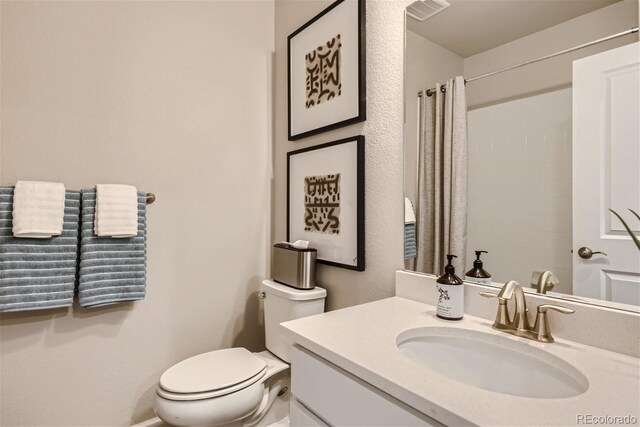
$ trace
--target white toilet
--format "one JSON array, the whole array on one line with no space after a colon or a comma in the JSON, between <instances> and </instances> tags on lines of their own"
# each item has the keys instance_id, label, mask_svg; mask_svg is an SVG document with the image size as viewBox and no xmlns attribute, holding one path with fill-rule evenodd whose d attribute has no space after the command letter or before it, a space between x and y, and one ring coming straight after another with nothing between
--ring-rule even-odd
<instances>
[{"instance_id":1,"label":"white toilet","mask_svg":"<svg viewBox=\"0 0 640 427\"><path fill-rule=\"evenodd\" d=\"M266 279L261 285L261 296L264 300L265 334L267 351L252 353L244 348L228 348L201 354L178 363L165 371L160 378L154 405L156 414L166 423L176 426L257 425L269 413L278 394L289 382L289 356L291 341L280 332L279 323L324 312L326 290L318 287L311 290L299 290Z\"/></svg>"}]
</instances>

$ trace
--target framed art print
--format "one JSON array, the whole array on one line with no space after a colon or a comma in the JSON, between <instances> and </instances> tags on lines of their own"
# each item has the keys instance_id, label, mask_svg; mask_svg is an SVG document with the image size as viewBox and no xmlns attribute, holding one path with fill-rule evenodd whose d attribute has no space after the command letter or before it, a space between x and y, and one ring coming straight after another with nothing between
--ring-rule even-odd
<instances>
[{"instance_id":1,"label":"framed art print","mask_svg":"<svg viewBox=\"0 0 640 427\"><path fill-rule=\"evenodd\" d=\"M364 240L364 136L356 136L287 153L287 241L305 240L310 242L310 246L318 250L317 262L325 264L363 272L365 267Z\"/></svg>"},{"instance_id":2,"label":"framed art print","mask_svg":"<svg viewBox=\"0 0 640 427\"><path fill-rule=\"evenodd\" d=\"M288 140L295 140L354 123L366 120L365 43L365 0L338 0L288 37Z\"/></svg>"}]
</instances>

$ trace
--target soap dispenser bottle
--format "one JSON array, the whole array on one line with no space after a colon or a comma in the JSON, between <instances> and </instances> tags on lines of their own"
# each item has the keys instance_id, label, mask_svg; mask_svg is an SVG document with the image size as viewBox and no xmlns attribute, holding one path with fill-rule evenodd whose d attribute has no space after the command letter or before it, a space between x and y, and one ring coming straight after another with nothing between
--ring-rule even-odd
<instances>
[{"instance_id":1,"label":"soap dispenser bottle","mask_svg":"<svg viewBox=\"0 0 640 427\"><path fill-rule=\"evenodd\" d=\"M466 272L465 280L476 283L481 284L491 284L491 274L483 269L483 263L480 258L482 253L488 253L487 251L481 250L476 250L475 252L477 259L473 263L473 268Z\"/></svg>"},{"instance_id":2,"label":"soap dispenser bottle","mask_svg":"<svg viewBox=\"0 0 640 427\"><path fill-rule=\"evenodd\" d=\"M444 274L437 279L438 300L436 313L437 317L447 320L459 320L463 318L464 306L464 287L463 282L455 273L455 269L451 262L455 255L447 254L448 265L446 265Z\"/></svg>"}]
</instances>

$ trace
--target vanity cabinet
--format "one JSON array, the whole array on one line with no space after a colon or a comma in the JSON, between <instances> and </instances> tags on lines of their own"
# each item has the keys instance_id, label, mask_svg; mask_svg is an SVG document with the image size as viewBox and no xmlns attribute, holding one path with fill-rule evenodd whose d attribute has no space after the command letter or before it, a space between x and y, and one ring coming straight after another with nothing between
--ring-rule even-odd
<instances>
[{"instance_id":1,"label":"vanity cabinet","mask_svg":"<svg viewBox=\"0 0 640 427\"><path fill-rule=\"evenodd\" d=\"M292 395L290 411L291 426L379 426L442 426L438 422L420 413L401 402L302 347L295 345L291 352L291 389Z\"/></svg>"}]
</instances>

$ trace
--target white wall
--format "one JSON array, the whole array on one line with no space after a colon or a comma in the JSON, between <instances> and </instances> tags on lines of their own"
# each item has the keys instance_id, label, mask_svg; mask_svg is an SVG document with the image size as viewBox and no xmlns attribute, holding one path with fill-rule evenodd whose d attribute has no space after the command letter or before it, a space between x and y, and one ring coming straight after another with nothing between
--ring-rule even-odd
<instances>
[{"instance_id":1,"label":"white wall","mask_svg":"<svg viewBox=\"0 0 640 427\"><path fill-rule=\"evenodd\" d=\"M553 292L572 293L572 229L571 225L572 205L572 89L564 89L469 111L468 119L469 171L468 226L467 261L475 259L474 250L488 250L483 256L485 269L491 273L494 281L505 283L510 280L516 280L525 287L530 284L532 271L553 270L560 282Z\"/></svg>"},{"instance_id":2,"label":"white wall","mask_svg":"<svg viewBox=\"0 0 640 427\"><path fill-rule=\"evenodd\" d=\"M630 29L638 24L638 0L624 0L530 35L464 59L464 77L469 78L595 40ZM572 79L572 64L574 60L637 41L639 37L636 33L560 56L472 82L467 85L467 102L470 109L482 106L570 86Z\"/></svg>"},{"instance_id":3,"label":"white wall","mask_svg":"<svg viewBox=\"0 0 640 427\"><path fill-rule=\"evenodd\" d=\"M153 392L161 372L174 363L197 353L234 345L263 349L263 336L257 292L260 281L268 274L271 149L271 55L273 50L274 2L1 2L1 139L1 184L10 185L19 179L60 181L73 189L90 187L97 183L131 183L158 196L149 210L147 299L139 302L96 309L78 308L2 315L0 333L1 356L0 425L111 426L133 424L152 417Z\"/></svg>"},{"instance_id":4,"label":"white wall","mask_svg":"<svg viewBox=\"0 0 640 427\"><path fill-rule=\"evenodd\" d=\"M367 53L367 121L293 142L287 141L287 36L332 3L332 0L316 1L277 1L275 32L276 53L275 66L275 139L274 160L275 184L273 242L286 239L286 152L355 135L362 134L366 136L365 151L365 208L366 222L365 226L366 272L358 272L322 265L318 266L318 283L328 289L327 309L335 309L394 295L394 271L403 266L403 127L403 80L404 8L410 1L391 1L379 0L367 1Z\"/></svg>"}]
</instances>

